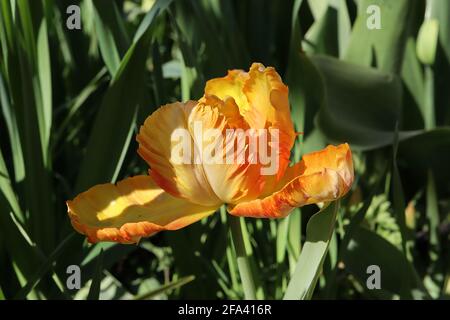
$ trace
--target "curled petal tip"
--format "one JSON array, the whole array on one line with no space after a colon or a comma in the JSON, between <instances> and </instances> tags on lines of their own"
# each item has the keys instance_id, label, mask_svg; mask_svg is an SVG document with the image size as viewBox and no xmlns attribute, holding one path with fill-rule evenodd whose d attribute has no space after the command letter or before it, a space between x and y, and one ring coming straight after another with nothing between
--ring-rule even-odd
<instances>
[{"instance_id":1,"label":"curled petal tip","mask_svg":"<svg viewBox=\"0 0 450 320\"><path fill-rule=\"evenodd\" d=\"M281 181L286 184L282 186L272 194L263 198L241 203L229 208L229 213L237 216L279 218L287 216L294 208L316 203L332 201L342 197L349 191L353 183L354 175L352 157L350 148L347 143L337 146L329 146L323 150L305 155L301 162L287 169L286 175Z\"/></svg>"}]
</instances>

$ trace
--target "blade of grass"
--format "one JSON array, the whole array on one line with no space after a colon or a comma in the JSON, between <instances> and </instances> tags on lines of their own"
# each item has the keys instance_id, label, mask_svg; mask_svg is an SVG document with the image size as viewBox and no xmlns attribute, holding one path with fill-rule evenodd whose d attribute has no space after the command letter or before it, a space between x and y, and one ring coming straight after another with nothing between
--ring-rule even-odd
<instances>
[{"instance_id":1,"label":"blade of grass","mask_svg":"<svg viewBox=\"0 0 450 320\"><path fill-rule=\"evenodd\" d=\"M288 217L284 218L280 221L279 222L277 226L276 241L276 261L278 265L281 265L284 261L288 245L288 234L290 223L290 216L291 218L290 214Z\"/></svg>"},{"instance_id":2,"label":"blade of grass","mask_svg":"<svg viewBox=\"0 0 450 320\"><path fill-rule=\"evenodd\" d=\"M195 276L191 275L179 279L179 280L166 284L155 290L153 290L147 293L145 293L134 298L134 300L145 300L150 299L156 297L161 294L168 292L172 290L183 286L195 280Z\"/></svg>"},{"instance_id":3,"label":"blade of grass","mask_svg":"<svg viewBox=\"0 0 450 320\"><path fill-rule=\"evenodd\" d=\"M14 299L19 300L25 299L30 292L39 282L48 271L52 265L57 259L65 250L70 243L74 238L75 232L73 232L62 241L58 246L48 257L45 261L37 270L34 275L29 278L26 285L17 293Z\"/></svg>"},{"instance_id":4,"label":"blade of grass","mask_svg":"<svg viewBox=\"0 0 450 320\"><path fill-rule=\"evenodd\" d=\"M43 144L46 149L44 153L44 163L48 163L49 159L48 148L49 144L52 121L52 72L50 58L51 60L48 40L47 23L47 19L43 18L38 32L37 43L37 71L39 82L40 94L42 101L41 109L42 117Z\"/></svg>"},{"instance_id":5,"label":"blade of grass","mask_svg":"<svg viewBox=\"0 0 450 320\"><path fill-rule=\"evenodd\" d=\"M20 183L20 189L23 193L23 209L30 217L27 226L34 241L39 245L43 252L49 253L55 248L55 233L47 230L54 230L54 218L51 202L53 192L49 177L47 156L48 150L47 146L48 140L45 136L45 118L39 80L37 72L37 52L33 25L31 15L31 10L28 1L17 1L18 15L14 21L15 32L21 36L14 36L7 64L8 86L10 93L11 109L15 114L25 168L25 177ZM21 37L25 39L21 42ZM6 8L12 10L14 8Z\"/></svg>"},{"instance_id":6,"label":"blade of grass","mask_svg":"<svg viewBox=\"0 0 450 320\"><path fill-rule=\"evenodd\" d=\"M0 73L0 101L1 107L6 124L8 132L10 144L13 163L15 181L18 182L23 180L25 175L22 146L20 142L19 130L16 117L9 100L9 96L6 89L2 74Z\"/></svg>"},{"instance_id":7,"label":"blade of grass","mask_svg":"<svg viewBox=\"0 0 450 320\"><path fill-rule=\"evenodd\" d=\"M433 18L432 15L436 14L434 6L439 3L429 0L426 4L426 11L425 20L419 31L417 42L417 55L420 61L425 64L424 77L424 99L422 111L426 129L430 130L436 128L435 101L435 78L433 66L436 58L436 52L440 29L438 20ZM426 214L429 221L430 243L434 246L434 250L439 248L439 237L438 233L439 221L439 213L437 193L434 176L432 170L428 170L427 175L426 198ZM433 260L437 259L435 254L431 256Z\"/></svg>"},{"instance_id":8,"label":"blade of grass","mask_svg":"<svg viewBox=\"0 0 450 320\"><path fill-rule=\"evenodd\" d=\"M440 220L439 216L438 197L433 172L430 170L428 170L427 175L426 198L426 213L429 223L430 243L435 249L439 249L439 228Z\"/></svg>"},{"instance_id":9,"label":"blade of grass","mask_svg":"<svg viewBox=\"0 0 450 320\"><path fill-rule=\"evenodd\" d=\"M234 255L234 251L232 250L232 246L228 245L226 247L226 253L227 263L231 280L232 287L237 293L240 289L240 286L238 282L238 272L236 264L236 256ZM220 208L221 221L223 225L224 228L227 228L227 224L228 216L225 205ZM229 244L229 239L228 239L230 236L228 230L224 233L227 235L227 240Z\"/></svg>"},{"instance_id":10,"label":"blade of grass","mask_svg":"<svg viewBox=\"0 0 450 320\"><path fill-rule=\"evenodd\" d=\"M87 300L99 300L100 293L100 289L103 272L103 250L102 248L97 258L95 270L92 280L89 292L87 298Z\"/></svg>"},{"instance_id":11,"label":"blade of grass","mask_svg":"<svg viewBox=\"0 0 450 320\"><path fill-rule=\"evenodd\" d=\"M303 0L296 0L293 4L291 23L291 34L288 63L287 67L286 81L290 89L289 96L295 129L298 132L303 133L305 126L305 118L308 108L308 115L314 114L314 109L309 108L314 104L307 103L308 96L305 95L305 89L302 84L309 82L303 82L301 76L307 67L303 59L301 42L302 36L300 27L299 14ZM285 250L288 250L290 265L293 265L292 261L296 261L301 248L301 214L300 209L296 209L293 213L286 218L286 234L282 233L277 233L277 261L284 260ZM301 147L303 140L303 134L300 134L297 138L294 147L294 162L298 162L301 157ZM283 282L280 274L278 281Z\"/></svg>"},{"instance_id":12,"label":"blade of grass","mask_svg":"<svg viewBox=\"0 0 450 320\"><path fill-rule=\"evenodd\" d=\"M120 66L121 58L129 45L130 40L127 35L123 23L123 19L120 18L115 0L112 2L108 0L96 0L93 1L95 16L94 23L99 42L99 46L101 54L110 74L114 77Z\"/></svg>"},{"instance_id":13,"label":"blade of grass","mask_svg":"<svg viewBox=\"0 0 450 320\"><path fill-rule=\"evenodd\" d=\"M16 220L14 215L9 213L13 211L10 204L1 191L0 194L0 233L3 241L9 245L4 247L10 257L10 260L13 265L15 270L10 270L15 274L20 273L22 278L30 279L34 275L35 271L34 265L45 262L45 258L41 250L31 240L27 232L20 223ZM60 293L54 281L46 275L41 279L44 286L40 288L43 294L48 297L56 297ZM10 295L12 296L18 291L10 291Z\"/></svg>"},{"instance_id":14,"label":"blade of grass","mask_svg":"<svg viewBox=\"0 0 450 320\"><path fill-rule=\"evenodd\" d=\"M86 87L82 89L79 93L69 104L67 114L64 119L59 126L55 129L56 131L53 136L54 144L58 143L61 139L67 127L70 123L75 115L79 112L81 108L86 101L106 80L105 76L107 72L107 68L102 68L92 80L88 83Z\"/></svg>"},{"instance_id":15,"label":"blade of grass","mask_svg":"<svg viewBox=\"0 0 450 320\"><path fill-rule=\"evenodd\" d=\"M145 34L150 27L157 16L167 9L172 2L174 0L157 0L155 2L150 10L145 16L138 28L134 36L133 41L135 43Z\"/></svg>"},{"instance_id":16,"label":"blade of grass","mask_svg":"<svg viewBox=\"0 0 450 320\"><path fill-rule=\"evenodd\" d=\"M245 299L250 300L256 300L256 286L251 265L249 248L244 238L244 233L242 229L245 221L239 217L229 216L229 220L230 230L232 237L233 244L236 252L237 263L244 291Z\"/></svg>"},{"instance_id":17,"label":"blade of grass","mask_svg":"<svg viewBox=\"0 0 450 320\"><path fill-rule=\"evenodd\" d=\"M406 207L405 202L405 198L401 179L397 164L398 138L398 126L394 134L393 149L393 154L392 177L392 189L391 189L393 201L393 206L397 222L400 228L402 239L402 245L403 251L408 260L411 262L413 258L412 254L411 249L413 245L410 232L406 226L405 215L405 211Z\"/></svg>"},{"instance_id":18,"label":"blade of grass","mask_svg":"<svg viewBox=\"0 0 450 320\"><path fill-rule=\"evenodd\" d=\"M146 15L137 32L142 36L135 36L135 41L128 50L120 65L103 100L94 123L91 135L88 144L86 154L81 164L75 189L77 193L85 190L95 184L116 180L126 152L130 143L138 107L142 102L145 79L145 64L151 41L151 35L149 31L159 9L156 13L152 10ZM114 137L110 137L112 127L115 132ZM161 1L157 1L154 5L159 8Z\"/></svg>"},{"instance_id":19,"label":"blade of grass","mask_svg":"<svg viewBox=\"0 0 450 320\"><path fill-rule=\"evenodd\" d=\"M0 267L2 271L0 274L0 287L2 287L4 296L8 299L14 296L14 294L20 290L21 286L18 278L13 266L13 261L8 251L6 245L5 240L0 234ZM0 207L1 209L1 202Z\"/></svg>"},{"instance_id":20,"label":"blade of grass","mask_svg":"<svg viewBox=\"0 0 450 320\"><path fill-rule=\"evenodd\" d=\"M0 148L0 191L6 199L10 207L16 218L23 225L25 221L25 217L21 209L15 193L12 186L11 182L2 153Z\"/></svg>"}]
</instances>

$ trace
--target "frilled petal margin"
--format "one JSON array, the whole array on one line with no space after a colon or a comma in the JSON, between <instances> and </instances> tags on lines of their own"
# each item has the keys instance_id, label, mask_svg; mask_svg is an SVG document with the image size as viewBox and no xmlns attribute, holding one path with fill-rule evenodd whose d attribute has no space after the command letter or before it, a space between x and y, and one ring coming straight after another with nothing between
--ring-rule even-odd
<instances>
[{"instance_id":1,"label":"frilled petal margin","mask_svg":"<svg viewBox=\"0 0 450 320\"><path fill-rule=\"evenodd\" d=\"M310 204L335 200L345 195L349 190L353 182L354 176L352 157L351 151L347 143L337 146L329 146L323 150L305 155L301 161L287 170L282 180L285 184L274 191L272 195L263 198L237 204L228 208L229 213L236 216L267 218L279 218L287 216L294 208Z\"/></svg>"},{"instance_id":2,"label":"frilled petal margin","mask_svg":"<svg viewBox=\"0 0 450 320\"><path fill-rule=\"evenodd\" d=\"M218 207L207 207L192 203L180 198L175 198L157 186L151 177L142 175L128 178L115 184L103 184L95 186L80 194L73 201L67 201L68 212L73 226L78 232L87 236L89 242L94 243L100 241L111 241L123 243L134 243L139 241L141 237L146 237L163 230L177 230L193 223L215 212Z\"/></svg>"}]
</instances>

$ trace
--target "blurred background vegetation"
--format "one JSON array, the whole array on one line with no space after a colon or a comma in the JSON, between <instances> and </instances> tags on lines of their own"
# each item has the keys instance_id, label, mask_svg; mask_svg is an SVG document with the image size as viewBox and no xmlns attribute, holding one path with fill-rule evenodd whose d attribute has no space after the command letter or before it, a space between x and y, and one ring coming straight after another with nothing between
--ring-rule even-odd
<instances>
[{"instance_id":1,"label":"blurred background vegetation","mask_svg":"<svg viewBox=\"0 0 450 320\"><path fill-rule=\"evenodd\" d=\"M160 105L174 101L200 98L207 79L225 75L228 69L247 69L254 60L275 67L289 87L292 115L297 131L304 132L291 156L295 160L330 143L349 142L353 150L356 176L353 189L341 203L325 260L312 299L441 299L450 297L450 182L450 0L156 0L0 0L0 299L89 299L244 298L224 211L180 231L161 233L140 242L138 246L103 243L89 246L82 236L74 233L66 213L65 201L91 186L146 172L148 166L137 156L134 136L143 120ZM257 298L282 299L305 240L307 223L318 207L308 206L281 220L246 219L246 241L256 275ZM66 28L67 6L74 4L81 8L81 31ZM66 286L68 265L80 265L82 290L69 290ZM367 266L374 264L381 267L381 290L367 289ZM368 29L369 4L381 8L381 29Z\"/></svg>"}]
</instances>

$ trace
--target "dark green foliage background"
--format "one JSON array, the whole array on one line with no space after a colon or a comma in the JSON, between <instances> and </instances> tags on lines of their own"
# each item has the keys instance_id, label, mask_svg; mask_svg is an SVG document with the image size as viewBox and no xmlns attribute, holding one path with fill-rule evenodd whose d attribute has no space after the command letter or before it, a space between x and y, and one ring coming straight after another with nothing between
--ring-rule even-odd
<instances>
[{"instance_id":1,"label":"dark green foliage background","mask_svg":"<svg viewBox=\"0 0 450 320\"><path fill-rule=\"evenodd\" d=\"M81 0L0 0L0 299L136 299L217 298L238 299L244 297L229 233L226 214L222 212L180 231L157 234L134 246L103 243L91 246L71 228L64 202L91 186L146 172L146 164L137 156L134 136L143 120L160 105L175 101L201 98L206 80L225 75L228 69L247 69L255 61L275 67L289 87L292 115L297 131L302 132L291 157L297 162L302 154L319 149L330 143L349 142L354 153L355 183L350 193L341 202L333 235L312 299L445 299L450 297L450 169L450 2L446 0L282 0ZM287 218L280 220L246 220L246 241L252 253L250 257L256 278L257 298L278 299L283 297L305 241L307 223L318 207L310 206L295 211ZM70 291L66 286L67 265L81 265L83 289ZM81 7L82 30L68 30L66 7L75 3ZM367 290L367 266L380 265L382 277L380 290ZM381 30L369 30L367 7L374 4L381 8ZM420 27L431 20L439 23L439 34L428 31L419 37ZM436 58L430 62L417 55L417 46ZM437 41L436 55L432 49L433 39Z\"/></svg>"}]
</instances>

